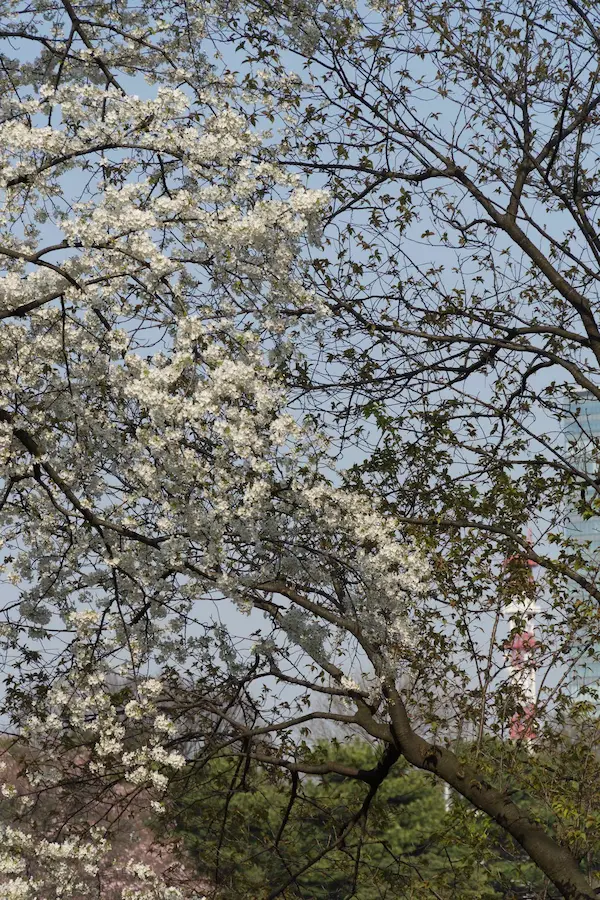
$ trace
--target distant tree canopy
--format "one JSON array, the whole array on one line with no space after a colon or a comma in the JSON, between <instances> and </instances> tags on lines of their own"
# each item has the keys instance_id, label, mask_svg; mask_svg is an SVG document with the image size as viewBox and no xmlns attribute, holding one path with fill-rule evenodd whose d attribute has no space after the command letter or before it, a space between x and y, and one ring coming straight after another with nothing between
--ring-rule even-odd
<instances>
[{"instance_id":1,"label":"distant tree canopy","mask_svg":"<svg viewBox=\"0 0 600 900\"><path fill-rule=\"evenodd\" d=\"M340 775L292 777L273 769L231 759L214 760L203 767L191 767L172 786L168 806L176 837L182 839L201 875L217 886L217 897L262 900L275 896L321 900L379 900L385 898L460 900L549 900L560 896L506 834L453 793L446 795L430 776L399 763L394 766L373 799L368 800L368 786ZM334 754L341 763L371 770L379 760L373 748L358 740L340 743L336 739L319 741L304 757L307 763L319 764ZM580 766L589 749L564 746L553 762L563 761L563 776L574 789L565 791L561 802L569 806L587 787L576 782L575 769ZM588 820L585 840L592 869L600 870L600 822ZM368 801L368 812L359 827L342 839L348 823ZM551 801L537 812L548 825L554 817ZM500 748L492 744L485 747L490 769ZM526 764L526 750L515 752L513 762L517 768ZM592 806L598 799L594 787L587 799ZM560 803L556 797L556 814L561 814ZM470 756L467 745L461 749L466 757ZM572 821L572 830L583 824Z\"/></svg>"}]
</instances>

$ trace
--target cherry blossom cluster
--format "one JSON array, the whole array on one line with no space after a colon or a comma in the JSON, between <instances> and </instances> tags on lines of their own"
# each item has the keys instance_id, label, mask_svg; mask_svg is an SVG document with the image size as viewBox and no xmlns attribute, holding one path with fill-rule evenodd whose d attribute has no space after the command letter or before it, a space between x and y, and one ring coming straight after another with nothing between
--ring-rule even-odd
<instances>
[{"instance_id":1,"label":"cherry blossom cluster","mask_svg":"<svg viewBox=\"0 0 600 900\"><path fill-rule=\"evenodd\" d=\"M410 639L410 615L428 579L422 556L368 499L331 484L327 440L290 400L289 374L300 357L297 338L322 320L326 307L303 280L307 247L318 242L329 197L278 166L252 116L227 102L231 79L217 75L190 43L202 38L209 7L191 3L183 42L177 9L147 27L143 8L111 13L90 32L63 12L49 28L42 3L34 20L21 21L18 9L0 3L7 20L47 42L36 64L13 62L21 72L20 89L0 99L0 381L1 577L12 586L0 624L0 642L13 669L4 705L23 755L23 782L4 785L16 822L3 827L0 873L3 894L17 900L76 897L86 891L109 847L112 825L133 797L159 815L170 780L189 762L180 726L165 707L163 670L220 670L242 665L231 656L225 625L210 622L205 610L218 601L266 610L279 632L314 660L327 662L336 628L361 636L396 668ZM132 857L119 863L137 883L123 885L122 900L170 900L181 895L154 867ZM40 834L31 803L54 792L69 821L47 820L55 835ZM98 811L98 828L88 839L89 824L82 810ZM141 71L147 78L131 92L121 85ZM269 606L277 592L286 598L282 606ZM122 690L109 687L114 675L122 678ZM332 5L330 27L341 27Z\"/></svg>"}]
</instances>

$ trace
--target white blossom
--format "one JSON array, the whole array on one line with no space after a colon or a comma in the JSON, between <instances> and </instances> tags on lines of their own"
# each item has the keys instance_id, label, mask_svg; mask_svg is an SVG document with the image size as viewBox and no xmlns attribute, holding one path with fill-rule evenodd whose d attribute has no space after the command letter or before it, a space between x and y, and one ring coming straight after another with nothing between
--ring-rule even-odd
<instances>
[{"instance_id":1,"label":"white blossom","mask_svg":"<svg viewBox=\"0 0 600 900\"><path fill-rule=\"evenodd\" d=\"M328 307L307 288L303 277L310 243L318 244L330 197L324 190L310 190L276 163L275 131L261 132L246 103L231 104L232 75L215 78L207 61L204 85L186 41L202 42L209 6L191 3L185 42L170 20L123 4L106 11L108 27L94 28L92 50L61 8L53 12L50 26L45 5L34 2L28 11L10 10L16 27L63 42L61 69L14 59L19 93L0 99L0 253L5 267L0 275L0 477L7 492L1 505L2 577L19 589L19 601L7 603L0 639L6 659L24 677L7 702L23 743L32 749L24 777L23 809L34 790L64 799L63 779L109 795L116 808L140 796L158 813L170 780L189 763L178 711L197 690L181 673L205 669L237 676L245 664L227 627L208 618L212 603L229 601L248 614L258 605L272 616L273 637L255 642L256 652L274 659L283 649L326 667L339 631L379 653L394 677L413 638L410 617L428 583L426 562L391 517L382 514L366 496L340 488L343 471L328 481L328 438L293 405L288 375L305 361L297 350L298 334L324 319ZM103 829L81 839L77 815L66 815L60 841L37 834L34 816L22 830L1 825L2 895L13 900L81 896L110 848ZM290 30L296 43L316 46L324 35L341 38L351 0L317 6L310 0L294 8ZM141 884L124 889L123 900L170 900L181 895L148 868L133 862L129 873ZM6 782L0 790L18 806L20 790ZM135 71L139 96L128 91ZM288 88L298 79L281 75Z\"/></svg>"}]
</instances>

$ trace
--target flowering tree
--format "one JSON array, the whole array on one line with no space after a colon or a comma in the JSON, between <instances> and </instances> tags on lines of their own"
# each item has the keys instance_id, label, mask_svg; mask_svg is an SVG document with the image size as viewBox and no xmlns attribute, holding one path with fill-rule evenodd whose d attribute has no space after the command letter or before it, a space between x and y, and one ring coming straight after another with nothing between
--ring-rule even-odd
<instances>
[{"instance_id":1,"label":"flowering tree","mask_svg":"<svg viewBox=\"0 0 600 900\"><path fill-rule=\"evenodd\" d=\"M355 690L329 659L333 640L367 636L389 668L406 641L408 608L422 588L423 561L409 544L398 539L396 524L351 495L331 487L322 471L320 439L288 415L281 369L290 353L290 326L308 299L294 271L304 233L316 239L316 220L326 198L320 191L308 192L280 169L253 160L260 137L227 104L228 86L193 56L204 25L201 10L179 10L192 18L183 38L171 15L149 34L142 26L147 12L119 13L104 23L84 21L71 6L14 13L8 4L2 12L4 42L17 42L6 72L2 129L3 240L2 319L2 517L5 580L18 588L5 605L2 635L8 654L6 708L32 750L20 803L26 816L35 793L55 787L70 810L70 827L59 819L48 852L41 850L32 813L24 830L7 829L3 840L5 888L15 898L90 890L111 816L101 816L89 842L89 807L124 808L143 792L160 795L185 758L180 748L203 741L205 730L216 742L248 741L252 723L218 711L218 703L247 691L250 682L271 669L278 642L257 649L258 669L239 660L225 627L211 625L205 610L224 601L265 611L276 634L286 635L335 680L334 694ZM107 687L106 674L115 668L129 679L128 698L119 705ZM143 100L122 85L139 66L147 76L149 97ZM256 732L285 731L306 717L283 719L275 710L272 722ZM169 683L178 703L169 718L160 710L169 696ZM157 667L170 669L170 682L148 677ZM159 891L151 878L139 896ZM188 689L177 671L194 673Z\"/></svg>"},{"instance_id":2,"label":"flowering tree","mask_svg":"<svg viewBox=\"0 0 600 900\"><path fill-rule=\"evenodd\" d=\"M280 162L331 190L324 252L314 255L312 276L336 326L322 338L322 355L311 370L298 372L298 386L339 425L339 441L360 444L366 460L354 468L355 483L381 497L403 526L433 548L432 576L440 600L436 649L447 662L445 670L424 653L418 680L432 696L440 683L472 725L479 754L487 734L508 721L527 723L527 703L510 701L499 644L527 630L527 613L507 629L509 610L528 592L527 579L507 579L504 562L515 557L538 564L533 603L540 603L532 665L537 671L538 693L531 724L521 732L537 735L530 773L567 727L596 728L597 698L587 684L574 699L570 679L582 659L597 668L600 640L598 625L598 359L598 89L600 20L595 2L450 1L257 3L250 14L237 10L228 21L257 67L267 68L273 85L292 66L296 80L296 117L280 156ZM588 798L567 805L559 778L553 780L553 808L564 842L586 866L585 837L597 813L583 814ZM564 530L567 519L577 519L577 539ZM529 524L534 529L531 543L523 537ZM447 684L449 671L463 690Z\"/></svg>"},{"instance_id":3,"label":"flowering tree","mask_svg":"<svg viewBox=\"0 0 600 900\"><path fill-rule=\"evenodd\" d=\"M21 780L7 788L16 821L3 829L1 868L5 895L17 900L100 895L105 891L97 876L118 820L141 804L160 816L168 781L187 765L225 754L285 770L292 776L335 773L367 784L365 801L340 830L335 850L367 814L372 798L399 756L450 785L516 839L565 898L594 896L572 853L483 775L470 768L412 716L407 686L427 661L435 678L443 661L444 629L424 538L414 535L371 493L346 484L325 430L293 400L327 333L335 340L334 305L310 283L309 255L320 242L330 196L318 185L311 189L281 161L298 127L297 77L247 74L239 78L210 54L210 40L232 25L224 17L236 9L191 2L100 5L34 2L24 6L0 3L2 67L0 296L3 574L7 585L1 631L6 663L5 712L24 759ZM316 763L304 758L298 730L322 719L359 729L382 747L379 764L364 771L333 758ZM173 898L182 893L154 868L124 859L123 898ZM236 639L228 608L250 615L247 633ZM331 41L344 32L342 12L323 21ZM284 116L283 134L259 131L275 114ZM115 692L108 682L116 671L125 685ZM42 800L52 796L54 813L44 816ZM353 357L345 346L337 362ZM289 686L280 697L271 686Z\"/></svg>"}]
</instances>

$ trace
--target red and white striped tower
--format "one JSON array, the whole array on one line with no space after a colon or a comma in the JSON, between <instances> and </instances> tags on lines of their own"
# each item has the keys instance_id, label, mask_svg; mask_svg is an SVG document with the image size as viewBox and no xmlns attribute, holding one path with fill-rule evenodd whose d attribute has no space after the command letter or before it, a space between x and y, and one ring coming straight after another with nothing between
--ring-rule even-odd
<instances>
[{"instance_id":1,"label":"red and white striped tower","mask_svg":"<svg viewBox=\"0 0 600 900\"><path fill-rule=\"evenodd\" d=\"M535 582L533 572L538 563L519 555L510 558L505 561L506 576L505 581L505 591L513 598L504 611L510 616L510 630L521 629L512 634L506 646L510 670L510 679L522 702L522 710L512 716L510 726L510 739L532 741L535 737L533 723L537 693L536 689L535 630L535 616L540 610L535 597ZM529 544L532 538L528 535Z\"/></svg>"}]
</instances>

